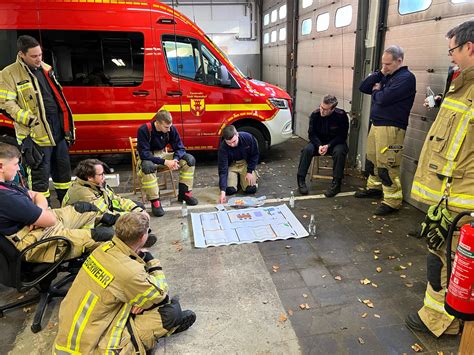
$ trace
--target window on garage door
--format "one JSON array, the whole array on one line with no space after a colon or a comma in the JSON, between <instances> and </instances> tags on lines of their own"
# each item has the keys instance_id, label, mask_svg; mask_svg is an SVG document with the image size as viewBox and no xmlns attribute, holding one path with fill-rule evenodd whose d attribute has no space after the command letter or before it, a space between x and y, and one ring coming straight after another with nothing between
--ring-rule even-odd
<instances>
[{"instance_id":1,"label":"window on garage door","mask_svg":"<svg viewBox=\"0 0 474 355\"><path fill-rule=\"evenodd\" d=\"M287 5L285 4L286 5L282 5L279 10L279 19L282 19L286 18L287 14Z\"/></svg>"},{"instance_id":2,"label":"window on garage door","mask_svg":"<svg viewBox=\"0 0 474 355\"><path fill-rule=\"evenodd\" d=\"M268 13L264 15L263 22L264 26L268 25L270 22L270 13L269 15Z\"/></svg>"},{"instance_id":3,"label":"window on garage door","mask_svg":"<svg viewBox=\"0 0 474 355\"><path fill-rule=\"evenodd\" d=\"M311 34L312 21L311 17L302 21L301 30L301 34L304 35L308 35L310 32Z\"/></svg>"},{"instance_id":4,"label":"window on garage door","mask_svg":"<svg viewBox=\"0 0 474 355\"><path fill-rule=\"evenodd\" d=\"M335 26L336 28L348 26L351 23L352 19L352 5L347 5L337 9L335 17Z\"/></svg>"},{"instance_id":5,"label":"window on garage door","mask_svg":"<svg viewBox=\"0 0 474 355\"><path fill-rule=\"evenodd\" d=\"M319 32L327 30L329 26L329 23L330 17L328 12L318 15L316 22L316 31Z\"/></svg>"},{"instance_id":6,"label":"window on garage door","mask_svg":"<svg viewBox=\"0 0 474 355\"><path fill-rule=\"evenodd\" d=\"M313 0L303 0L302 3L302 8L306 8L312 5L313 4Z\"/></svg>"},{"instance_id":7,"label":"window on garage door","mask_svg":"<svg viewBox=\"0 0 474 355\"><path fill-rule=\"evenodd\" d=\"M399 9L399 14L404 15L416 12L423 11L429 8L432 2L432 0L400 0L398 9Z\"/></svg>"}]
</instances>

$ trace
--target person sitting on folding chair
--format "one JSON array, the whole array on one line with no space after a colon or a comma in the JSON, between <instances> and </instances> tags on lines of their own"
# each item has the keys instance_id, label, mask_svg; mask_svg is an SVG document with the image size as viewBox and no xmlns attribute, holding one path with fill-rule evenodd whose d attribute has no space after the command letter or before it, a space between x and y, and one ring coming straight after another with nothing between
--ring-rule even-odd
<instances>
[{"instance_id":1,"label":"person sitting on folding chair","mask_svg":"<svg viewBox=\"0 0 474 355\"><path fill-rule=\"evenodd\" d=\"M88 202L96 206L100 212L113 215L112 224L116 221L120 215L133 211L147 214L145 207L142 203L130 199L124 198L114 192L112 188L106 183L105 173L108 168L106 164L97 159L86 159L79 162L75 170L76 179L64 197L62 204L63 207L74 204L81 201ZM157 240L156 236L149 231L149 236L146 247L151 247Z\"/></svg>"},{"instance_id":2,"label":"person sitting on folding chair","mask_svg":"<svg viewBox=\"0 0 474 355\"><path fill-rule=\"evenodd\" d=\"M110 240L114 233L113 228L106 226L95 227L96 224L107 222L110 216L102 213L93 205L86 203L80 203L60 209L48 209L48 203L46 197L42 194L19 186L12 181L15 177L19 169L20 152L16 147L0 142L0 233L6 236L15 246L20 251L38 240L59 236L69 239L73 245L68 258L75 258L81 256L86 251L91 250L98 246L98 242ZM60 243L42 244L37 248L30 250L26 255L26 262L54 262L62 247Z\"/></svg>"},{"instance_id":3,"label":"person sitting on folding chair","mask_svg":"<svg viewBox=\"0 0 474 355\"><path fill-rule=\"evenodd\" d=\"M341 187L346 159L348 152L348 147L346 143L349 126L349 122L346 111L336 108L338 101L336 97L332 95L325 95L318 109L313 112L310 117L308 134L309 138L309 142L301 152L300 161L297 174L297 181L299 192L303 195L308 195L308 190L305 179L313 157L320 156L331 155L333 162L333 179L331 187L324 193L326 197L333 197L341 191Z\"/></svg>"},{"instance_id":4,"label":"person sitting on folding chair","mask_svg":"<svg viewBox=\"0 0 474 355\"><path fill-rule=\"evenodd\" d=\"M171 170L180 170L179 175L179 186L178 201L185 201L187 205L198 205L198 200L192 194L195 165L195 159L191 154L187 153L177 130L172 123L172 116L167 110L161 110L154 117L154 121L144 124L139 127L137 137L137 149L139 154L138 169L138 176L140 180L142 188L146 195L147 199L151 202L152 212L154 216L161 217L165 213L161 205L159 191L159 186L156 173L158 165L165 165ZM174 151L167 153L165 148L169 143Z\"/></svg>"}]
</instances>

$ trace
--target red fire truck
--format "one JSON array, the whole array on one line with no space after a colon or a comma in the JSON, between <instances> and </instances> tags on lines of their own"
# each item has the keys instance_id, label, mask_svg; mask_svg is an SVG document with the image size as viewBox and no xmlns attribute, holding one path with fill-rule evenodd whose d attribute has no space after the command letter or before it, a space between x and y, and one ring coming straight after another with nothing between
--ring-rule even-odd
<instances>
[{"instance_id":1,"label":"red fire truck","mask_svg":"<svg viewBox=\"0 0 474 355\"><path fill-rule=\"evenodd\" d=\"M262 151L289 138L292 133L292 104L289 95L278 87L246 77L239 70L199 27L173 8L152 0L1 0L0 5L0 69L15 61L17 53L16 40L19 35L28 34L38 39L42 45L44 61L52 65L72 110L76 127L76 144L71 148L71 153L82 154L117 153L129 151L129 136L135 137L138 126L151 119L158 110L166 109L172 113L174 123L188 150L217 150L220 132L227 125L233 124L241 131L247 131L255 136ZM0 130L13 134L13 126L10 118L0 115Z\"/></svg>"}]
</instances>

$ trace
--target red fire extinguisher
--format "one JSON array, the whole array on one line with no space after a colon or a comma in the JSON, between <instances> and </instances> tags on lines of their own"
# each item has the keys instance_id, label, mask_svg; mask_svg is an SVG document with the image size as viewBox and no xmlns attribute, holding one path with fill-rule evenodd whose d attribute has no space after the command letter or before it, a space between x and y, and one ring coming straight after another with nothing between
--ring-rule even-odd
<instances>
[{"instance_id":1,"label":"red fire extinguisher","mask_svg":"<svg viewBox=\"0 0 474 355\"><path fill-rule=\"evenodd\" d=\"M457 215L454 219L449 229L446 242L447 248L446 252L447 264L447 278L448 282L445 300L445 310L450 314L460 319L467 321L474 321L474 222L463 225L460 230L460 234L458 244L456 250L453 266L451 268L451 252L452 236L459 220L463 217L469 215L474 217L474 212L466 211Z\"/></svg>"}]
</instances>

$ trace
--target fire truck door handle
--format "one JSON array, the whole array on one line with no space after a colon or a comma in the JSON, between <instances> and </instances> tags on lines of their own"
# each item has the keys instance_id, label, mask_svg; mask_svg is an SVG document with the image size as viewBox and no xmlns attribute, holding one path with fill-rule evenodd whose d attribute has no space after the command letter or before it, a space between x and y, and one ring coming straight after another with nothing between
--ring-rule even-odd
<instances>
[{"instance_id":1,"label":"fire truck door handle","mask_svg":"<svg viewBox=\"0 0 474 355\"><path fill-rule=\"evenodd\" d=\"M168 91L166 92L167 96L182 96L182 92L180 91Z\"/></svg>"},{"instance_id":2,"label":"fire truck door handle","mask_svg":"<svg viewBox=\"0 0 474 355\"><path fill-rule=\"evenodd\" d=\"M136 96L147 96L151 93L147 90L136 90L138 91L133 91L133 95Z\"/></svg>"}]
</instances>

